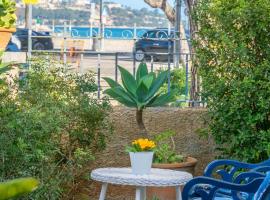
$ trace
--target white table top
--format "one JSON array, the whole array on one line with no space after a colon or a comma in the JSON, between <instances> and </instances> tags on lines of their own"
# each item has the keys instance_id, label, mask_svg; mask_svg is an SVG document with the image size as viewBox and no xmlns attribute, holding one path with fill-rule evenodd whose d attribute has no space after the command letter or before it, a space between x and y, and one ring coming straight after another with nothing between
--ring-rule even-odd
<instances>
[{"instance_id":1,"label":"white table top","mask_svg":"<svg viewBox=\"0 0 270 200\"><path fill-rule=\"evenodd\" d=\"M191 174L186 172L170 170L161 169L153 168L151 169L151 173L148 175L136 175L132 174L131 168L98 168L100 169L93 170L91 174L91 179L105 183L106 183L122 185L143 186L154 186L159 187L174 186L178 186L183 185L187 182L193 178Z\"/></svg>"}]
</instances>

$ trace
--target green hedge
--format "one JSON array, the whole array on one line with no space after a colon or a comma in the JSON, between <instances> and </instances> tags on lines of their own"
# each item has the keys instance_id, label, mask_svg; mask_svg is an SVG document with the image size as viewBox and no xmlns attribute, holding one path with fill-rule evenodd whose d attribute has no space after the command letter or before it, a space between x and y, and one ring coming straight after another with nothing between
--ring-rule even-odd
<instances>
[{"instance_id":1,"label":"green hedge","mask_svg":"<svg viewBox=\"0 0 270 200\"><path fill-rule=\"evenodd\" d=\"M94 74L87 74L83 75L63 73L63 68L60 64L51 60L42 58L33 61L31 69L24 79L12 85L2 85L1 89L0 102L0 181L21 177L26 177L30 176L38 178L41 184L37 190L28 198L37 200L49 199L51 200L65 198L76 185L76 181L84 176L85 166L94 159L95 152L105 148L105 136L111 132L111 128L110 124L107 120L107 116L110 109L109 103L106 99L98 100L94 98L97 87L95 83Z\"/></svg>"},{"instance_id":2,"label":"green hedge","mask_svg":"<svg viewBox=\"0 0 270 200\"><path fill-rule=\"evenodd\" d=\"M209 113L209 128L208 133L212 134L223 157L234 158L251 162L258 162L269 158L270 154L270 123L269 119L270 113L270 39L269 35L270 31L270 5L268 0L199 0L194 14L194 18L198 25L199 29L194 44L197 55L197 63L202 80L203 96L207 101Z\"/></svg>"}]
</instances>

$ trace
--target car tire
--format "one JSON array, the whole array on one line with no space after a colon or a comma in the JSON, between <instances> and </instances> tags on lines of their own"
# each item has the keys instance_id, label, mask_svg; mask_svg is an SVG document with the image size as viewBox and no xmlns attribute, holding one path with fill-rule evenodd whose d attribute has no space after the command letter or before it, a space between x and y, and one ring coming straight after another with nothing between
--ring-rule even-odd
<instances>
[{"instance_id":1,"label":"car tire","mask_svg":"<svg viewBox=\"0 0 270 200\"><path fill-rule=\"evenodd\" d=\"M139 62L143 61L145 58L145 53L142 49L138 49L137 51L136 49L135 56L135 60Z\"/></svg>"},{"instance_id":2,"label":"car tire","mask_svg":"<svg viewBox=\"0 0 270 200\"><path fill-rule=\"evenodd\" d=\"M45 45L39 42L35 43L33 46L33 50L45 50Z\"/></svg>"}]
</instances>

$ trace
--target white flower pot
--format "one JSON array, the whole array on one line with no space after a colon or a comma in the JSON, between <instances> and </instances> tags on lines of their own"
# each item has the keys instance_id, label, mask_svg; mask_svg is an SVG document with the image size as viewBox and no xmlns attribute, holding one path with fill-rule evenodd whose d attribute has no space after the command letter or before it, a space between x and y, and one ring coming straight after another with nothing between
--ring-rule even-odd
<instances>
[{"instance_id":1,"label":"white flower pot","mask_svg":"<svg viewBox=\"0 0 270 200\"><path fill-rule=\"evenodd\" d=\"M153 158L154 152L139 152L133 153L135 152L131 152L129 153L130 157L131 165L132 169L132 173L136 175L142 175L149 174L151 169Z\"/></svg>"}]
</instances>

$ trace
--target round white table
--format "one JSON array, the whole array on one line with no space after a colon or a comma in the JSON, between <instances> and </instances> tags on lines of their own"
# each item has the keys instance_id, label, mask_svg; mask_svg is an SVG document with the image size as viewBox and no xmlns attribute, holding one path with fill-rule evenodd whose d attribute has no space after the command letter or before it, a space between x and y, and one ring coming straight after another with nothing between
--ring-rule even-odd
<instances>
[{"instance_id":1,"label":"round white table","mask_svg":"<svg viewBox=\"0 0 270 200\"><path fill-rule=\"evenodd\" d=\"M157 187L176 187L176 192L177 200L181 200L182 199L180 186L184 185L187 182L193 178L191 174L186 172L177 171L171 170L158 169L152 168L150 175L136 175L132 174L131 168L99 168L91 172L91 178L96 181L102 182L102 187L100 195L99 200L105 200L108 184L125 185L136 186L136 200L146 200L146 187L150 186Z\"/></svg>"}]
</instances>

